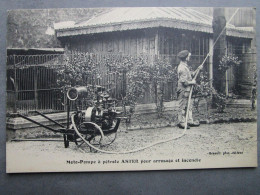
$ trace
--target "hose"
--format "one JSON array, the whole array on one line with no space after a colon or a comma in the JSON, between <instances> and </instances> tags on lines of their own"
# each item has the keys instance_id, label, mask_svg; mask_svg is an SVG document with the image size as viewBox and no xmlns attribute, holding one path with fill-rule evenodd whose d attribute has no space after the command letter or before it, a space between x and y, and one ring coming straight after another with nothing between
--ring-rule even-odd
<instances>
[{"instance_id":1,"label":"hose","mask_svg":"<svg viewBox=\"0 0 260 195\"><path fill-rule=\"evenodd\" d=\"M169 142L173 140L177 139L181 137L185 134L185 131L183 131L183 133L181 135L168 139L156 142L153 143L144 147L127 151L122 151L116 152L103 150L98 148L93 145L82 136L78 130L78 129L75 123L74 118L74 113L71 117L71 119L72 125L76 133L89 147L94 149L95 150L103 153L112 154L124 154L137 152L143 150L144 150L153 146L163 143Z\"/></svg>"},{"instance_id":2,"label":"hose","mask_svg":"<svg viewBox=\"0 0 260 195\"><path fill-rule=\"evenodd\" d=\"M226 24L225 26L220 33L214 42L207 55L203 61L201 65L204 66L205 63L207 59L210 55L210 54L213 49L215 45L226 28L227 24L231 23L230 22L236 14L238 12L239 8L236 9L236 10L229 20ZM190 107L192 93L193 91L194 85L192 85L191 88L189 95L187 108L186 112L185 123L184 133L186 132L187 128L188 124L187 126L188 115L188 111ZM193 78L193 80L196 79L200 71L200 69L198 69L197 68L196 73Z\"/></svg>"},{"instance_id":3,"label":"hose","mask_svg":"<svg viewBox=\"0 0 260 195\"><path fill-rule=\"evenodd\" d=\"M187 128L188 111L190 107L192 92L193 92L193 88L194 86L192 84L191 89L189 95L187 108L186 112L185 123L185 127L182 133L178 136L174 137L164 140L158 141L144 147L139 148L127 151L122 151L116 152L103 150L96 147L91 144L82 136L78 130L74 120L74 115L71 116L71 119L73 127L78 136L90 147L100 152L110 154L122 154L133 153L144 150L148 148L152 147L156 145L169 142L180 138L186 134ZM231 17L213 44L208 53L206 57L202 63L202 67L210 55L211 50L213 49L220 36L224 31L227 25L233 18L238 11L239 9L239 7ZM193 79L196 79L200 70L201 69L198 69Z\"/></svg>"}]
</instances>

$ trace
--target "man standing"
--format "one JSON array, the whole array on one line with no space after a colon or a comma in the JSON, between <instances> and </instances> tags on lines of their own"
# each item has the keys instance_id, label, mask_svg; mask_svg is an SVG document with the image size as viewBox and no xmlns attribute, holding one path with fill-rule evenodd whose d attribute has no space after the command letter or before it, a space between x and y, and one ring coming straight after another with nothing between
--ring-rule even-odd
<instances>
[{"instance_id":1,"label":"man standing","mask_svg":"<svg viewBox=\"0 0 260 195\"><path fill-rule=\"evenodd\" d=\"M184 129L185 127L186 110L187 110L189 94L191 89L191 86L196 84L196 80L192 78L196 73L198 71L204 66L200 65L196 71L192 73L191 72L188 66L187 62L191 61L190 60L191 53L187 50L184 50L180 52L177 55L180 60L180 65L179 63L177 71L178 75L178 86L177 91L179 102L179 106L178 119L179 121L178 125L179 127ZM198 121L193 121L192 112L192 101L191 101L189 110L188 111L188 116L187 123L188 121L187 130L191 127L199 126L200 125Z\"/></svg>"}]
</instances>

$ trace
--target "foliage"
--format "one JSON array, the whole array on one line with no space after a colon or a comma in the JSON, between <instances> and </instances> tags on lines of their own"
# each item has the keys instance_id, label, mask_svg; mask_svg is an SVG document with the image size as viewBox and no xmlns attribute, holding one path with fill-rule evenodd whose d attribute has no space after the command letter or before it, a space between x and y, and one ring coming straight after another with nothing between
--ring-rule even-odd
<instances>
[{"instance_id":1,"label":"foliage","mask_svg":"<svg viewBox=\"0 0 260 195\"><path fill-rule=\"evenodd\" d=\"M104 58L105 64L108 68L108 70L110 73L114 73L118 75L118 76L122 76L124 72L126 72L130 70L133 67L136 60L131 56L129 55L119 56L121 55L108 55Z\"/></svg>"},{"instance_id":2,"label":"foliage","mask_svg":"<svg viewBox=\"0 0 260 195\"><path fill-rule=\"evenodd\" d=\"M105 66L107 75L115 74L117 81L126 82L127 80L126 94L122 94L123 106L127 105L131 107L130 112L134 112L135 106L137 102L143 99L145 93L149 91L153 94L159 116L161 116L163 110L164 83L171 81L177 81L177 69L172 67L168 59L162 58L158 58L158 56L139 55L135 57L128 55L106 55L99 59L93 54L79 52L67 57L64 64L57 69L58 86L63 88L64 91L69 87L80 85L86 85L90 84L95 85L98 79L101 79L101 72L100 68ZM115 86L118 83L112 82L107 84L111 90Z\"/></svg>"},{"instance_id":3,"label":"foliage","mask_svg":"<svg viewBox=\"0 0 260 195\"><path fill-rule=\"evenodd\" d=\"M251 98L251 109L254 110L256 109L257 93L257 71L256 64L254 64L253 69L254 73L253 84Z\"/></svg>"},{"instance_id":4,"label":"foliage","mask_svg":"<svg viewBox=\"0 0 260 195\"><path fill-rule=\"evenodd\" d=\"M237 56L236 56L227 55L223 56L219 63L218 69L220 72L223 77L224 75L228 69L232 67L236 67L240 65L241 63ZM213 98L213 106L215 106L216 107L218 112L224 112L224 110L226 107L227 101L227 97L226 95L222 93L217 91L213 88L212 90Z\"/></svg>"},{"instance_id":5,"label":"foliage","mask_svg":"<svg viewBox=\"0 0 260 195\"><path fill-rule=\"evenodd\" d=\"M154 95L154 100L156 104L157 112L159 117L161 117L164 110L163 101L164 94L163 89L164 84L173 79L177 79L176 69L173 69L168 60L155 57L153 60L151 60L140 58L132 69L128 73L129 82L128 89L128 93L127 95L133 103L136 103L138 98L143 97L146 90L149 89Z\"/></svg>"},{"instance_id":6,"label":"foliage","mask_svg":"<svg viewBox=\"0 0 260 195\"><path fill-rule=\"evenodd\" d=\"M194 107L198 110L199 103L201 99L206 98L211 98L212 95L213 104L212 106L216 108L218 112L223 113L226 107L227 102L227 98L225 94L220 93L216 91L214 87L210 87L210 81L206 73L205 72L201 72L197 81L197 85L195 85L193 93L193 98L195 99L194 103Z\"/></svg>"},{"instance_id":7,"label":"foliage","mask_svg":"<svg viewBox=\"0 0 260 195\"><path fill-rule=\"evenodd\" d=\"M151 67L150 71L152 84L154 87L155 101L157 109L158 116L161 117L164 110L164 104L163 106L164 99L163 101L164 95L164 84L170 81L176 81L177 84L177 67L173 68L169 62L169 60L167 59L161 58L157 58L154 63Z\"/></svg>"},{"instance_id":8,"label":"foliage","mask_svg":"<svg viewBox=\"0 0 260 195\"><path fill-rule=\"evenodd\" d=\"M227 102L227 98L226 95L218 92L214 89L213 90L213 106L216 107L217 111L221 113L223 113L226 107Z\"/></svg>"},{"instance_id":9,"label":"foliage","mask_svg":"<svg viewBox=\"0 0 260 195\"><path fill-rule=\"evenodd\" d=\"M135 106L138 101L143 98L145 93L147 90L151 91L155 94L154 98L159 116L160 116L163 111L163 84L168 82L170 80L177 79L176 69L173 69L169 62L169 60L165 59L161 59L156 56L151 57L146 55L140 55L134 58L130 56L124 56L120 61L114 60L107 60L107 66L109 67L109 71L116 74L120 77L126 76L128 83L127 87L126 96L122 98L126 104L130 106L132 111L134 111Z\"/></svg>"},{"instance_id":10,"label":"foliage","mask_svg":"<svg viewBox=\"0 0 260 195\"><path fill-rule=\"evenodd\" d=\"M237 58L239 57L235 56L225 55L225 57L224 55L220 61L218 68L218 70L222 72L223 73L224 73L230 68L233 66L237 66L241 64L241 61Z\"/></svg>"},{"instance_id":11,"label":"foliage","mask_svg":"<svg viewBox=\"0 0 260 195\"><path fill-rule=\"evenodd\" d=\"M89 83L95 83L96 79L100 78L100 74L98 69L98 65L95 59L95 56L93 55L88 54L88 53L79 52L75 54L70 56L65 56L65 64L57 69L57 77L58 75L57 83L59 87L64 87L66 88L79 85L85 85L85 86Z\"/></svg>"},{"instance_id":12,"label":"foliage","mask_svg":"<svg viewBox=\"0 0 260 195\"><path fill-rule=\"evenodd\" d=\"M93 9L89 8L79 9L71 8L73 9L29 9L9 10L7 13L7 47L10 48L54 48L58 47L62 48L60 41L56 37L54 31L54 23L62 22L67 21L73 21L77 22L81 18L87 20L98 14L103 12L112 8L101 8ZM53 34L46 33L49 28Z\"/></svg>"},{"instance_id":13,"label":"foliage","mask_svg":"<svg viewBox=\"0 0 260 195\"><path fill-rule=\"evenodd\" d=\"M135 60L135 66L128 70L127 74L128 82L127 90L127 94L126 94L128 102L133 106L137 103L138 99L143 98L145 93L145 90L150 87L149 85L151 84L150 69L149 71L150 67L148 63L147 64L147 59L141 56L136 59Z\"/></svg>"},{"instance_id":14,"label":"foliage","mask_svg":"<svg viewBox=\"0 0 260 195\"><path fill-rule=\"evenodd\" d=\"M208 77L208 74L204 71L202 72L200 72L198 77L197 80L197 85L194 86L193 95L193 97L197 98L202 97L204 98L210 96L212 93L212 88L210 86L210 81Z\"/></svg>"},{"instance_id":15,"label":"foliage","mask_svg":"<svg viewBox=\"0 0 260 195\"><path fill-rule=\"evenodd\" d=\"M194 85L194 88L192 96L194 99L193 105L197 110L198 112L199 108L199 104L201 100L205 98L209 98L211 96L213 88L210 87L210 81L208 77L208 75L205 71L201 71L199 74L196 83L197 81L197 85Z\"/></svg>"},{"instance_id":16,"label":"foliage","mask_svg":"<svg viewBox=\"0 0 260 195\"><path fill-rule=\"evenodd\" d=\"M78 86L87 86L91 83L93 87L89 87L88 89L89 91L88 95L91 100L94 100L95 96L95 94L94 87L96 83L96 79L100 79L100 73L98 68L98 64L95 59L96 59L95 55L89 54L90 53L77 52L76 54L70 55L65 55L65 62L60 66L56 69L57 77L57 86L62 89L61 90L59 95L59 99L62 100L64 97L64 95L68 88Z\"/></svg>"}]
</instances>

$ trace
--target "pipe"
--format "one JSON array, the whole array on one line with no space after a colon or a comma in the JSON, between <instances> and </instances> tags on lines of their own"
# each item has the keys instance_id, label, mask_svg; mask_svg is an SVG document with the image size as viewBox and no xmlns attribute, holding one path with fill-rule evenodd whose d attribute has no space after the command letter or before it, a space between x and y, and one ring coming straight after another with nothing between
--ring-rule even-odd
<instances>
[{"instance_id":1,"label":"pipe","mask_svg":"<svg viewBox=\"0 0 260 195\"><path fill-rule=\"evenodd\" d=\"M26 141L55 141L60 142L58 141L63 142L63 140L61 139L13 139L10 141L17 141L15 142Z\"/></svg>"},{"instance_id":2,"label":"pipe","mask_svg":"<svg viewBox=\"0 0 260 195\"><path fill-rule=\"evenodd\" d=\"M27 120L42 127L54 132L57 133L58 131L52 128L42 124L36 121L25 116L23 116L23 115L18 113L17 115L25 119L26 120Z\"/></svg>"},{"instance_id":3,"label":"pipe","mask_svg":"<svg viewBox=\"0 0 260 195\"><path fill-rule=\"evenodd\" d=\"M65 128L63 125L51 119L45 115L37 111L35 111L35 112L48 120L63 128Z\"/></svg>"}]
</instances>

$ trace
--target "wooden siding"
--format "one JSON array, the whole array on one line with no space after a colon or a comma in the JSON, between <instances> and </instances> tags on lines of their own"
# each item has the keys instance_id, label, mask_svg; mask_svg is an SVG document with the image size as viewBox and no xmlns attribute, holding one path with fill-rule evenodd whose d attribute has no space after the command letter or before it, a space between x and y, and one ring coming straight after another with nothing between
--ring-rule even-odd
<instances>
[{"instance_id":1,"label":"wooden siding","mask_svg":"<svg viewBox=\"0 0 260 195\"><path fill-rule=\"evenodd\" d=\"M170 59L172 66L175 67L179 64L179 60L176 55L181 51L187 49L192 53L190 64L194 70L202 63L206 56L209 51L209 41L210 37L208 34L191 31L187 31L174 29L165 28L161 28L159 32L158 31L159 37L159 54L168 55ZM166 99L170 100L176 97L176 88L177 84L173 82L169 82L164 85L164 92ZM208 64L210 63L208 59L204 67L207 73L209 70Z\"/></svg>"},{"instance_id":2,"label":"wooden siding","mask_svg":"<svg viewBox=\"0 0 260 195\"><path fill-rule=\"evenodd\" d=\"M210 35L203 33L188 31L164 28L159 31L159 54L162 54L172 56L172 57L171 61L174 66L177 66L179 62L177 55L179 52L186 49L190 51L192 55L191 60L192 67L195 69L199 64L201 64L204 59L209 51L209 43Z\"/></svg>"},{"instance_id":3,"label":"wooden siding","mask_svg":"<svg viewBox=\"0 0 260 195\"><path fill-rule=\"evenodd\" d=\"M169 59L173 67L175 67L179 64L179 60L177 59L177 55L181 50L188 49L192 54L191 62L190 63L195 70L203 61L209 50L209 43L210 35L204 33L166 28L155 28L153 29L129 31L125 32L105 33L99 35L85 36L78 36L70 39L68 46L68 48L72 53L77 51L93 53L120 53L130 55L146 54L155 55L162 55ZM176 89L177 83L173 82L169 83L165 83L164 88L165 100L173 100L176 96ZM154 96L151 90L152 86L147 90L144 99L139 101L142 103L149 103L154 101ZM117 85L117 91L124 90L125 87L122 83ZM205 70L208 71L208 60L205 66ZM104 83L105 79L101 84L104 85L111 80L110 79ZM116 98L119 94L115 94ZM104 67L100 69L106 69ZM115 78L112 79L114 82Z\"/></svg>"},{"instance_id":4,"label":"wooden siding","mask_svg":"<svg viewBox=\"0 0 260 195\"><path fill-rule=\"evenodd\" d=\"M107 53L111 52L112 53L135 54L145 53L146 54L155 54L155 40L156 30L150 30L142 30L126 32L122 33L123 32L109 33L105 33L101 35L83 36L79 36L70 40L69 45L69 50L74 51L79 51L93 53Z\"/></svg>"},{"instance_id":5,"label":"wooden siding","mask_svg":"<svg viewBox=\"0 0 260 195\"><path fill-rule=\"evenodd\" d=\"M110 53L120 53L135 56L139 54L161 55L168 56L173 67L176 67L179 63L177 56L178 52L185 49L189 50L192 54L190 64L194 70L202 63L209 51L209 43L212 38L211 35L205 33L167 28L153 28L155 29L138 30L109 33L105 33L97 35L87 36L77 36L69 39L68 48L72 53L78 51L84 52L105 54ZM227 45L228 50L227 51L229 55L234 54L242 58L243 58L242 54L250 47L250 39L235 38L229 37ZM238 79L236 79L238 70L231 68L228 72L229 88L231 92L234 90L239 83ZM166 100L170 100L176 96L176 83L166 83L164 89L165 96ZM150 91L147 91L146 95L143 100L146 103L151 102L153 98ZM204 70L209 73L209 58L204 66ZM124 90L126 86L122 83L117 86L118 91ZM110 77L103 85L110 81ZM114 94L117 96L121 94ZM112 80L115 81L115 77Z\"/></svg>"}]
</instances>

